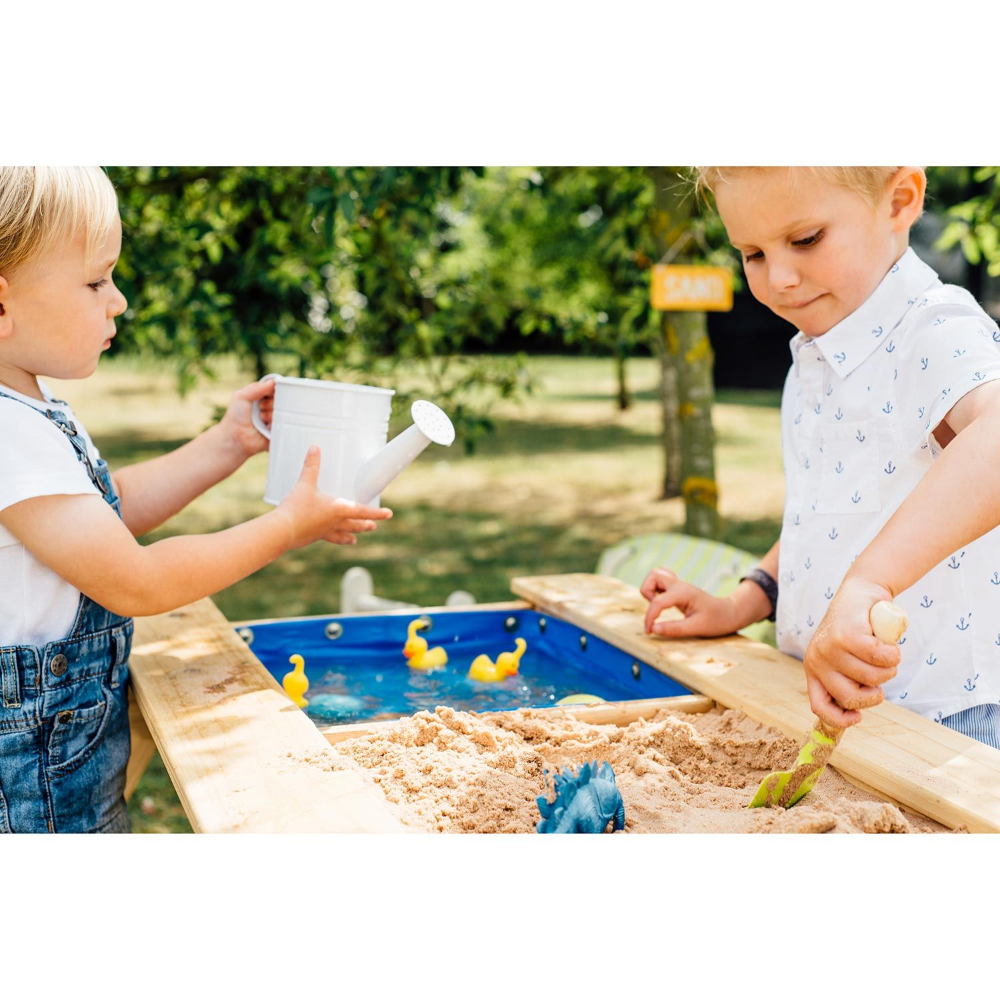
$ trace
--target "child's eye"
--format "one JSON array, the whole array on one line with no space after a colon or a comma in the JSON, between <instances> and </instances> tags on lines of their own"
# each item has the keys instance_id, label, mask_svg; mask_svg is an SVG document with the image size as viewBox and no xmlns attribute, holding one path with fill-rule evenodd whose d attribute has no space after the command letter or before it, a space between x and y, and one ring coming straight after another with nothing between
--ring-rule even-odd
<instances>
[{"instance_id":1,"label":"child's eye","mask_svg":"<svg viewBox=\"0 0 1000 1000\"><path fill-rule=\"evenodd\" d=\"M823 237L826 231L820 230L808 237L793 242L794 246L808 247L815 246Z\"/></svg>"},{"instance_id":2,"label":"child's eye","mask_svg":"<svg viewBox=\"0 0 1000 1000\"><path fill-rule=\"evenodd\" d=\"M107 283L107 279L103 278L98 281L93 283L89 283L89 287L90 287L96 291L101 287Z\"/></svg>"},{"instance_id":3,"label":"child's eye","mask_svg":"<svg viewBox=\"0 0 1000 1000\"><path fill-rule=\"evenodd\" d=\"M760 250L748 255L745 253L743 257L744 263L747 263L763 259L763 254Z\"/></svg>"}]
</instances>

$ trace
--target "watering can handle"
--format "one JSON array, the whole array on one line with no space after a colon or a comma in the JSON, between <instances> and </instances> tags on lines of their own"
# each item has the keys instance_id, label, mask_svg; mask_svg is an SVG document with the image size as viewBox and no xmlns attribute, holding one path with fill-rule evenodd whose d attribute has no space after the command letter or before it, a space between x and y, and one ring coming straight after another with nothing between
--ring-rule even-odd
<instances>
[{"instance_id":1,"label":"watering can handle","mask_svg":"<svg viewBox=\"0 0 1000 1000\"><path fill-rule=\"evenodd\" d=\"M251 421L256 430L270 441L271 439L271 431L263 422L260 416L259 401L256 400L252 402L251 417ZM280 377L278 374L272 373L263 377L260 381L274 380Z\"/></svg>"}]
</instances>

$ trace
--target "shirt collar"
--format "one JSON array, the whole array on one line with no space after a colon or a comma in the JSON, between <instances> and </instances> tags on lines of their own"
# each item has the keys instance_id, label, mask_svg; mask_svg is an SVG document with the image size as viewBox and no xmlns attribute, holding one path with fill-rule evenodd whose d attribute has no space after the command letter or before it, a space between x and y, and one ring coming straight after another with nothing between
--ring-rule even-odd
<instances>
[{"instance_id":1,"label":"shirt collar","mask_svg":"<svg viewBox=\"0 0 1000 1000\"><path fill-rule=\"evenodd\" d=\"M826 361L841 378L845 378L867 359L897 325L918 296L938 281L937 273L920 259L909 246L868 298L852 313L821 336L810 337L800 331L790 341L793 358L797 366L799 350L808 342L814 342Z\"/></svg>"}]
</instances>

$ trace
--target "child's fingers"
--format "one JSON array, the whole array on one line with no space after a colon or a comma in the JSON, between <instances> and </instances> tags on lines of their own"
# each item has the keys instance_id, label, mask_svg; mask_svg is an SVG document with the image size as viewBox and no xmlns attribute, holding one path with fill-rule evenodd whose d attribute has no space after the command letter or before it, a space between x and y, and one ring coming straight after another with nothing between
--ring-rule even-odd
<instances>
[{"instance_id":1,"label":"child's fingers","mask_svg":"<svg viewBox=\"0 0 1000 1000\"><path fill-rule=\"evenodd\" d=\"M654 630L656 620L661 613L668 608L676 606L683 601L685 596L680 586L675 586L671 589L658 594L651 599L645 618L645 629L647 633Z\"/></svg>"},{"instance_id":2,"label":"child's fingers","mask_svg":"<svg viewBox=\"0 0 1000 1000\"><path fill-rule=\"evenodd\" d=\"M321 464L321 451L318 446L312 445L308 449L299 478L299 482L305 482L314 487L316 486Z\"/></svg>"},{"instance_id":3,"label":"child's fingers","mask_svg":"<svg viewBox=\"0 0 1000 1000\"><path fill-rule=\"evenodd\" d=\"M860 711L852 710L845 710L838 705L820 681L813 674L807 674L807 686L812 710L822 721L836 728L846 728L861 721L862 716Z\"/></svg>"},{"instance_id":4,"label":"child's fingers","mask_svg":"<svg viewBox=\"0 0 1000 1000\"><path fill-rule=\"evenodd\" d=\"M640 588L640 593L649 600L653 600L656 594L669 588L670 584L678 579L677 575L665 567L660 567L649 572Z\"/></svg>"},{"instance_id":5,"label":"child's fingers","mask_svg":"<svg viewBox=\"0 0 1000 1000\"><path fill-rule=\"evenodd\" d=\"M862 685L837 672L832 672L822 677L822 684L840 707L846 710L857 710L873 707L881 703L884 699L884 693L881 688Z\"/></svg>"},{"instance_id":6,"label":"child's fingers","mask_svg":"<svg viewBox=\"0 0 1000 1000\"><path fill-rule=\"evenodd\" d=\"M348 501L339 501L338 513L340 517L362 520L383 520L392 518L393 514L391 508L379 507L374 507L352 503Z\"/></svg>"},{"instance_id":7,"label":"child's fingers","mask_svg":"<svg viewBox=\"0 0 1000 1000\"><path fill-rule=\"evenodd\" d=\"M895 666L885 668L876 666L846 651L837 657L835 668L837 672L864 686L871 687L878 687L892 680L898 674Z\"/></svg>"},{"instance_id":8,"label":"child's fingers","mask_svg":"<svg viewBox=\"0 0 1000 1000\"><path fill-rule=\"evenodd\" d=\"M696 637L704 634L703 627L697 615L693 615L677 620L670 620L654 623L652 633L668 638Z\"/></svg>"},{"instance_id":9,"label":"child's fingers","mask_svg":"<svg viewBox=\"0 0 1000 1000\"><path fill-rule=\"evenodd\" d=\"M339 522L338 531L353 533L358 533L374 531L377 526L376 522L372 520L358 519L345 519Z\"/></svg>"},{"instance_id":10,"label":"child's fingers","mask_svg":"<svg viewBox=\"0 0 1000 1000\"><path fill-rule=\"evenodd\" d=\"M873 635L850 633L843 638L842 643L846 649L862 660L879 668L891 668L894 676L901 659L901 651L898 645L884 643Z\"/></svg>"},{"instance_id":11,"label":"child's fingers","mask_svg":"<svg viewBox=\"0 0 1000 1000\"><path fill-rule=\"evenodd\" d=\"M266 397L273 397L275 386L273 378L252 383L234 394L236 398L252 401L258 400L262 400Z\"/></svg>"},{"instance_id":12,"label":"child's fingers","mask_svg":"<svg viewBox=\"0 0 1000 1000\"><path fill-rule=\"evenodd\" d=\"M323 536L324 540L328 541L335 544L340 544L351 545L356 544L357 540L355 536L346 531L338 530Z\"/></svg>"}]
</instances>

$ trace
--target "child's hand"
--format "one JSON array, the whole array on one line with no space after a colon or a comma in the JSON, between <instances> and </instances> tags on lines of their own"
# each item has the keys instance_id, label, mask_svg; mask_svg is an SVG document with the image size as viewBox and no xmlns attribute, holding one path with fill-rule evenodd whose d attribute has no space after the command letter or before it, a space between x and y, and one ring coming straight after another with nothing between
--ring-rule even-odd
<instances>
[{"instance_id":1,"label":"child's hand","mask_svg":"<svg viewBox=\"0 0 1000 1000\"><path fill-rule=\"evenodd\" d=\"M275 383L273 378L253 383L236 392L219 425L244 459L268 449L269 441L255 429L251 421L251 410L253 401L260 401L260 416L266 426L271 427Z\"/></svg>"},{"instance_id":2,"label":"child's hand","mask_svg":"<svg viewBox=\"0 0 1000 1000\"><path fill-rule=\"evenodd\" d=\"M670 637L702 637L728 635L736 631L746 623L739 622L736 608L733 602L727 599L715 597L696 587L679 579L675 573L665 567L650 571L639 590L650 602L645 619L645 632ZM669 607L677 607L685 616L682 620L656 621L661 612Z\"/></svg>"},{"instance_id":3,"label":"child's hand","mask_svg":"<svg viewBox=\"0 0 1000 1000\"><path fill-rule=\"evenodd\" d=\"M314 445L308 451L299 480L276 509L286 515L292 528L291 548L298 548L321 539L340 544L356 544L355 533L375 531L376 521L391 518L393 513L389 508L364 506L339 498L333 498L319 491L317 485L321 459L320 449Z\"/></svg>"},{"instance_id":4,"label":"child's hand","mask_svg":"<svg viewBox=\"0 0 1000 1000\"><path fill-rule=\"evenodd\" d=\"M804 664L811 707L821 720L838 728L846 728L862 720L860 709L876 705L885 700L881 685L895 677L901 654L897 645L881 642L872 632L869 615L874 604L883 600L892 601L892 596L884 586L862 579L846 579L832 600L806 651Z\"/></svg>"}]
</instances>

